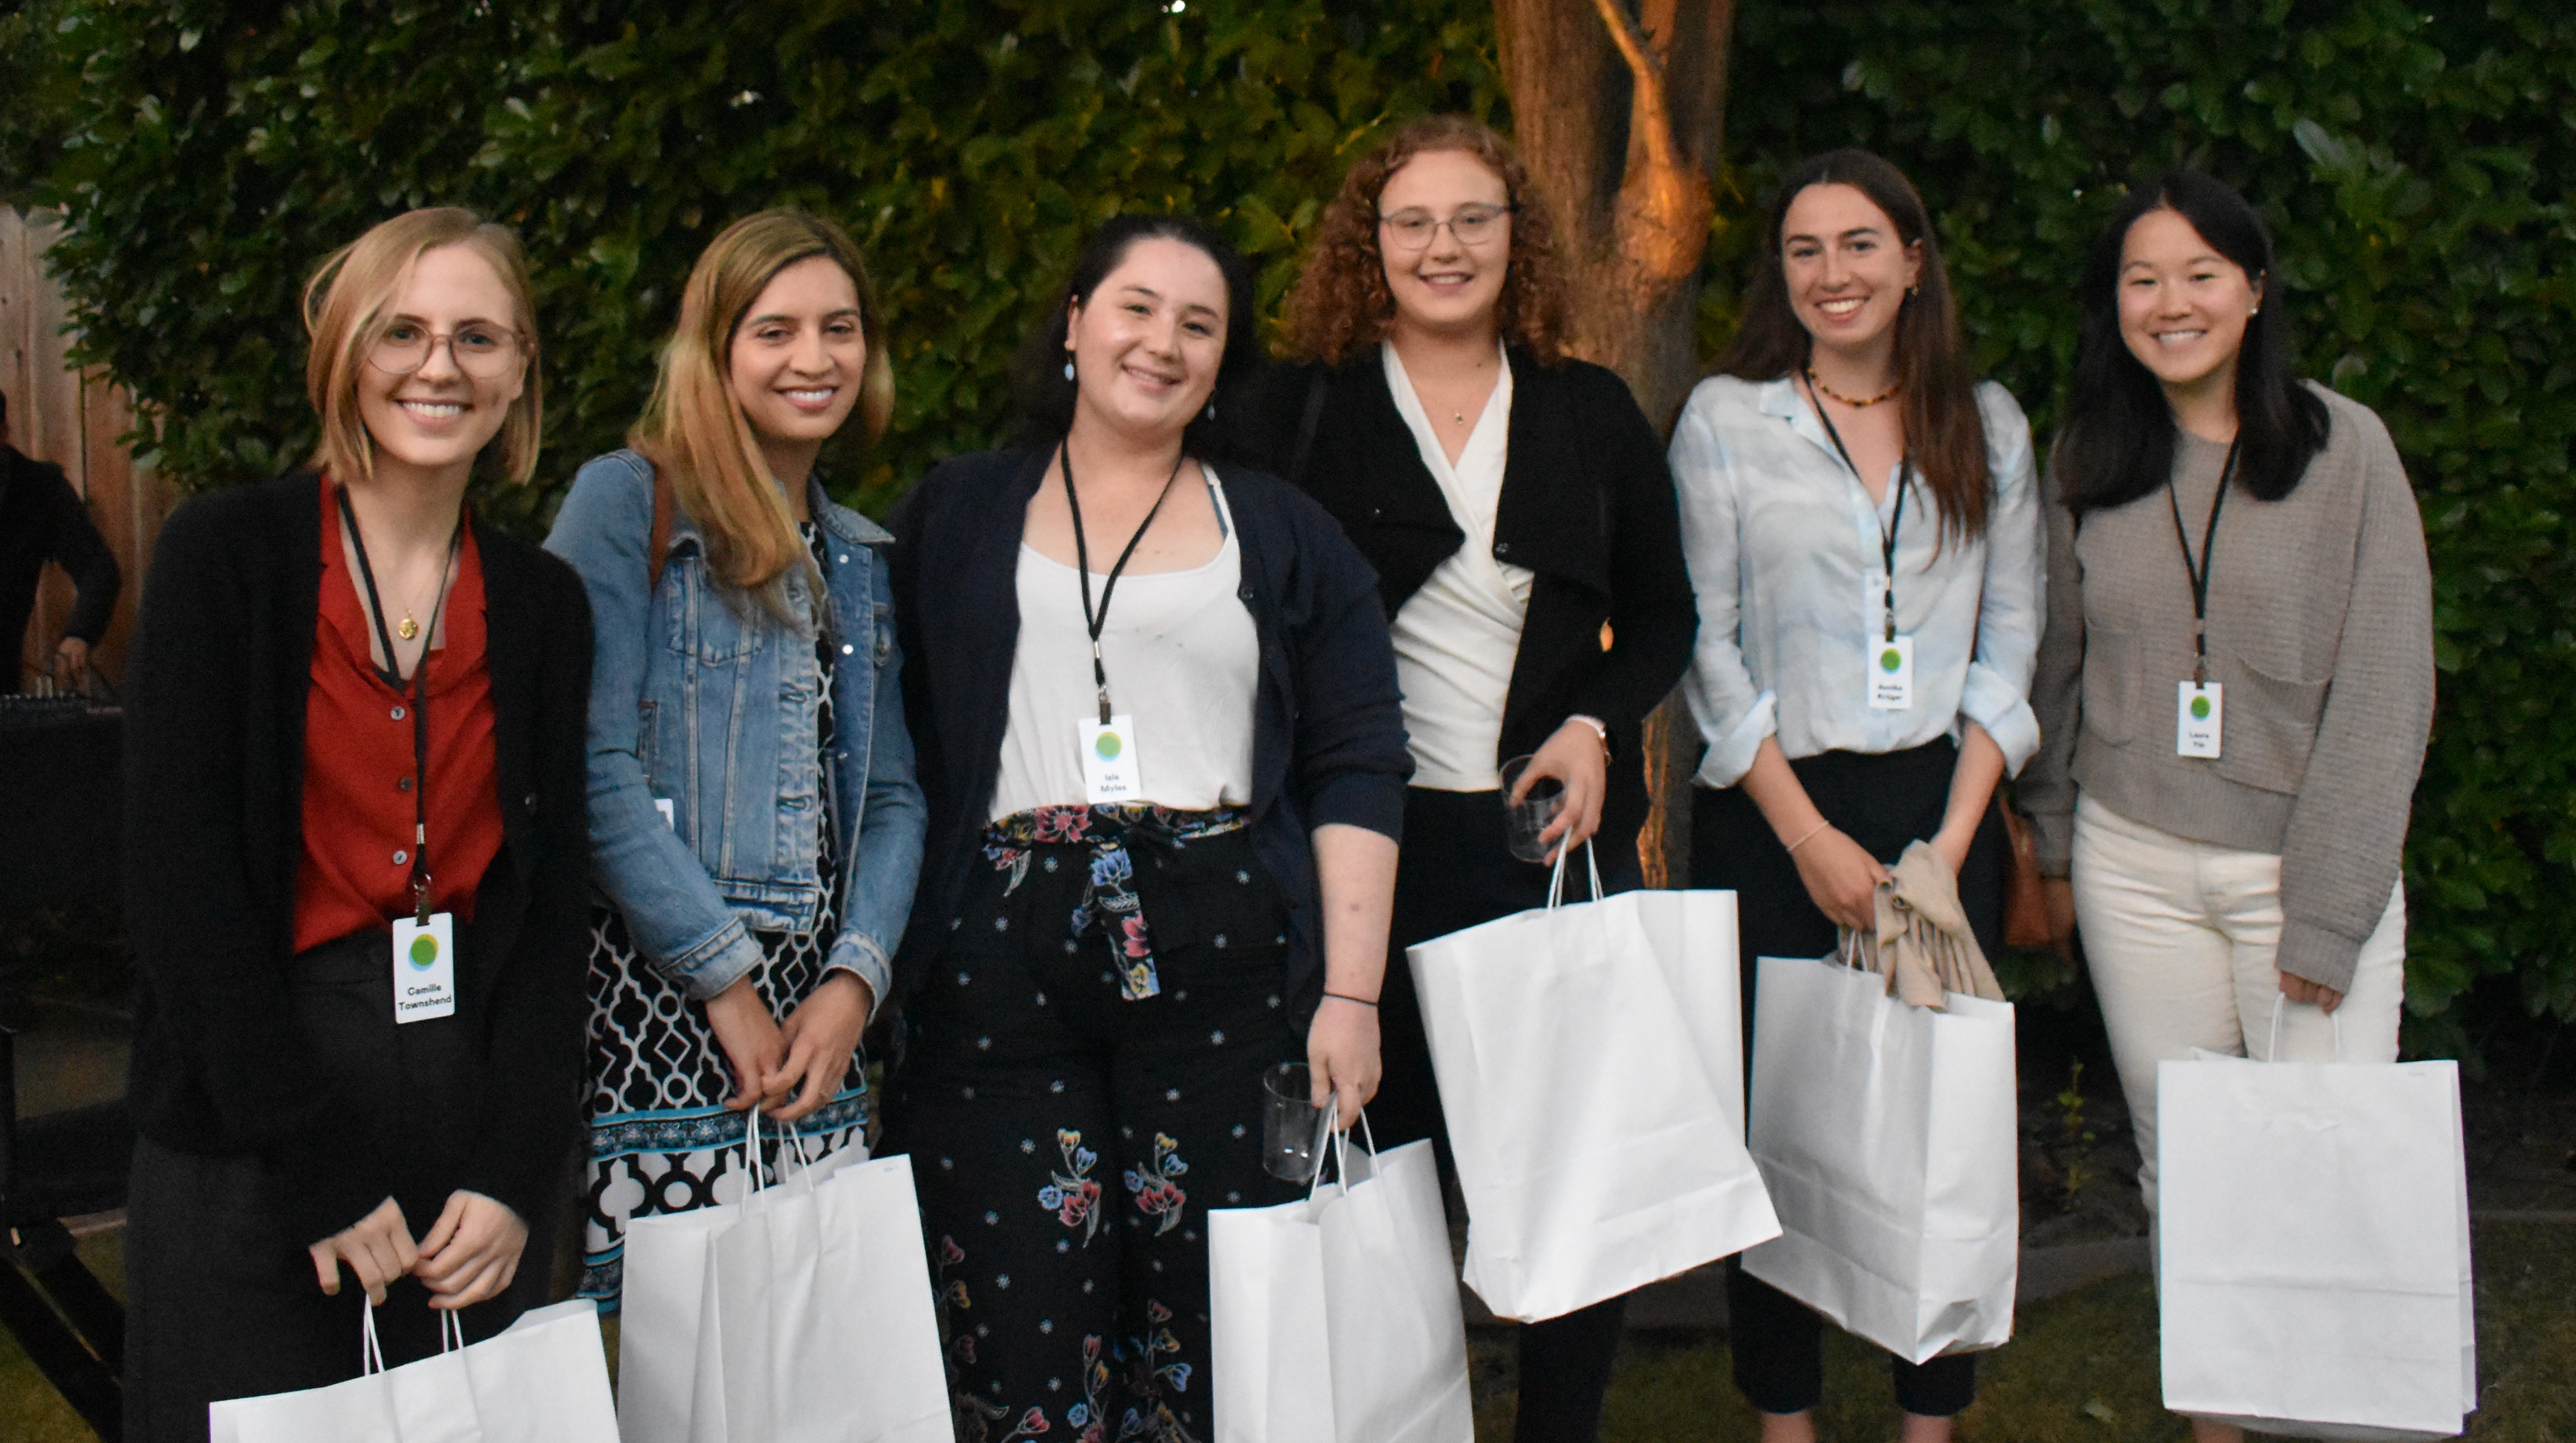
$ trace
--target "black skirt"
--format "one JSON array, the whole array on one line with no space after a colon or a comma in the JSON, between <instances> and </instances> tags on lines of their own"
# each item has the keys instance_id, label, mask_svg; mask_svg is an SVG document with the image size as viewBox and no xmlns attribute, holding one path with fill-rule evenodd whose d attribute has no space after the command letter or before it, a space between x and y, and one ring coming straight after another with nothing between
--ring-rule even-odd
<instances>
[{"instance_id":1,"label":"black skirt","mask_svg":"<svg viewBox=\"0 0 2576 1443\"><path fill-rule=\"evenodd\" d=\"M359 1376L363 1291L342 1264L339 1295L322 1294L308 1248L317 1239L292 1237L275 1203L279 1177L257 1154L198 1154L143 1138L136 1143L127 1212L125 1271L129 1302L125 1383L125 1435L129 1443L202 1443L208 1436L207 1406L213 1401L320 1387ZM391 933L379 930L339 938L300 953L289 963L289 1001L319 1066L312 1085L351 1100L382 1154L400 1159L394 1195L416 1242L430 1231L460 1175L479 1101L479 1074L465 1019L450 1017L397 1025L393 1020ZM532 1233L511 1290L461 1314L469 1342L493 1336L546 1296L553 1217L525 1219ZM400 1365L439 1351L439 1325L425 1285L404 1277L375 1314L387 1365Z\"/></svg>"}]
</instances>

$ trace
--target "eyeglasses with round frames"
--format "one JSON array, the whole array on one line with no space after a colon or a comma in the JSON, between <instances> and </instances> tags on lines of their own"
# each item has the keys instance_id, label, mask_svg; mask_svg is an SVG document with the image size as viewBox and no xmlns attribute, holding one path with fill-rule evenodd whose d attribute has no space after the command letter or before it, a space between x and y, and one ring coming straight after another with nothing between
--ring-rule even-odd
<instances>
[{"instance_id":1,"label":"eyeglasses with round frames","mask_svg":"<svg viewBox=\"0 0 2576 1443\"><path fill-rule=\"evenodd\" d=\"M1409 209L1379 218L1394 248L1408 252L1426 249L1444 225L1459 244L1473 249L1492 242L1501 234L1501 220L1518 209L1516 205L1497 206L1476 204L1461 207L1445 220L1436 219L1422 209Z\"/></svg>"},{"instance_id":2,"label":"eyeglasses with round frames","mask_svg":"<svg viewBox=\"0 0 2576 1443\"><path fill-rule=\"evenodd\" d=\"M445 344L456 367L467 376L480 380L497 379L508 374L521 359L522 341L515 330L474 322L449 333L436 333L411 322L395 322L377 340L367 356L370 365L389 376L409 376L424 367L437 345Z\"/></svg>"}]
</instances>

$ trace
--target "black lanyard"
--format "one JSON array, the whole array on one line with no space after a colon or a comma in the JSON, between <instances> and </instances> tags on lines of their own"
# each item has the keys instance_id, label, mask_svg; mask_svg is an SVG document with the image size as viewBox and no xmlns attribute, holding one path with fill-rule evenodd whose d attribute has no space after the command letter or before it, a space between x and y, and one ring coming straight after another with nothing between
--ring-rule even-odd
<instances>
[{"instance_id":1,"label":"black lanyard","mask_svg":"<svg viewBox=\"0 0 2576 1443\"><path fill-rule=\"evenodd\" d=\"M1085 534L1070 461L1069 445L1060 445L1059 454L1077 550L1077 567L1095 674L1100 725L1110 725L1112 713L1100 642L1115 584L1170 493L1185 455L1176 459L1174 468L1154 503L1106 577L1096 614L1092 605Z\"/></svg>"},{"instance_id":2,"label":"black lanyard","mask_svg":"<svg viewBox=\"0 0 2576 1443\"><path fill-rule=\"evenodd\" d=\"M2231 441L2206 525L2200 563L2195 567L2191 554L2177 496L2169 475L2167 487L2178 544L2194 598L2195 685L2207 685L2205 623L2208 591L2214 568L2214 542L2223 505L2239 458L2239 441Z\"/></svg>"},{"instance_id":3,"label":"black lanyard","mask_svg":"<svg viewBox=\"0 0 2576 1443\"><path fill-rule=\"evenodd\" d=\"M1896 481L1897 495L1889 524L1881 529L1884 593L1885 641L1896 640L1896 613L1893 596L1896 548L1906 496L1906 482L1910 461L1910 450L1902 450ZM1866 488L1866 482L1820 400L1813 396L1811 383L1811 402L1834 447L1854 476Z\"/></svg>"},{"instance_id":4,"label":"black lanyard","mask_svg":"<svg viewBox=\"0 0 2576 1443\"><path fill-rule=\"evenodd\" d=\"M428 657L443 610L449 573L460 551L464 517L461 507L439 578L438 594L411 680L409 700L414 733L415 771L412 787L416 814L410 883L417 925L427 926L432 878L426 864L426 776L429 742L426 718L426 674ZM380 678L400 695L406 690L363 538L344 487L335 491L340 516L346 525L359 572L369 602L371 619L387 664L375 668Z\"/></svg>"}]
</instances>

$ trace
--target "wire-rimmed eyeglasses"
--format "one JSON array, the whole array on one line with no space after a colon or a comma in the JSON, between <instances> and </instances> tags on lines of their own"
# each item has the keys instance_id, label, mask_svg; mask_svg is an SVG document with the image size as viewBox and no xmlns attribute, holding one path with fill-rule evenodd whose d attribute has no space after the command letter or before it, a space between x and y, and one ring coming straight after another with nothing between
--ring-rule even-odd
<instances>
[{"instance_id":1,"label":"wire-rimmed eyeglasses","mask_svg":"<svg viewBox=\"0 0 2576 1443\"><path fill-rule=\"evenodd\" d=\"M381 334L367 355L370 366L391 376L409 376L426 365L435 348L444 342L457 369L476 379L496 379L509 373L522 357L523 345L517 331L485 323L469 323L449 333L434 333L422 325L398 320Z\"/></svg>"},{"instance_id":2,"label":"wire-rimmed eyeglasses","mask_svg":"<svg viewBox=\"0 0 2576 1443\"><path fill-rule=\"evenodd\" d=\"M1501 221L1519 207L1473 204L1461 207L1445 219L1436 219L1426 210L1411 208L1378 218L1393 248L1404 251L1417 251L1429 247L1438 230L1445 226L1460 245L1473 248L1492 242L1501 232Z\"/></svg>"}]
</instances>

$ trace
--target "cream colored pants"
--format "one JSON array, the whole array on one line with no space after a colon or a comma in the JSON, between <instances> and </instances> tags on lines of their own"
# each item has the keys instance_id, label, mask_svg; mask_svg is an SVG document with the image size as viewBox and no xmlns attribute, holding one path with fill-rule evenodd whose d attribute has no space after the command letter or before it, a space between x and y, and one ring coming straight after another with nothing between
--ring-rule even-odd
<instances>
[{"instance_id":1,"label":"cream colored pants","mask_svg":"<svg viewBox=\"0 0 2576 1443\"><path fill-rule=\"evenodd\" d=\"M2140 1186L2151 1215L2156 1207L2158 1063L2201 1049L2270 1060L2275 1010L2279 1002L2281 1057L2296 1061L2395 1062L2404 985L2405 917L2402 882L2362 949L2350 990L2331 1018L2315 1005L2286 1003L2274 962L2280 928L2279 856L2194 842L2132 820L2082 795L2076 812L2071 873L2077 919L2141 1157Z\"/></svg>"}]
</instances>

